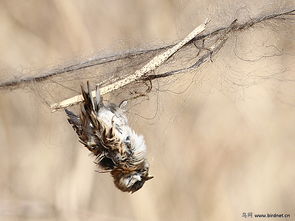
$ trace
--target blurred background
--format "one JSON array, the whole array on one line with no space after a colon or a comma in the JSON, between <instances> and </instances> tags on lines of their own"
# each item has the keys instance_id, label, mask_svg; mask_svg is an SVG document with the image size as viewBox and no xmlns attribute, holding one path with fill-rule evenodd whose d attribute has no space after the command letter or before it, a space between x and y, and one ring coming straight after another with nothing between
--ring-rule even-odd
<instances>
[{"instance_id":1,"label":"blurred background","mask_svg":"<svg viewBox=\"0 0 295 221\"><path fill-rule=\"evenodd\" d=\"M269 22L233 37L213 60L200 68L197 72L180 76L163 90L151 95L149 101L130 109L129 120L137 131L145 136L153 180L147 182L141 190L131 195L117 190L113 184L110 175L96 173L94 159L78 141L77 136L67 122L64 112L52 113L37 91L22 89L10 91L0 90L0 220L127 220L225 220L230 221L243 220L242 213L283 213L291 215L290 221L295 219L294 161L295 151L294 39L294 25ZM22 1L10 0L0 0L0 81L29 75L41 69L82 59L88 56L99 54L109 54L136 48L147 48L175 42L183 37L207 17L211 18L213 26L228 25L234 18L247 19L257 15L292 7L292 1L250 1L246 3L230 0L220 2L215 0L150 0L146 1L66 0L61 1L31 0Z\"/></svg>"}]
</instances>

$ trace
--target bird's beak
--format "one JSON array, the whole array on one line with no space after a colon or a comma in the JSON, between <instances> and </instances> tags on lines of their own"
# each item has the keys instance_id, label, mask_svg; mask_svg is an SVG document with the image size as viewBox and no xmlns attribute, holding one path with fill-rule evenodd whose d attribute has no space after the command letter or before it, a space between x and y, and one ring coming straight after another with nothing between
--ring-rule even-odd
<instances>
[{"instance_id":1,"label":"bird's beak","mask_svg":"<svg viewBox=\"0 0 295 221\"><path fill-rule=\"evenodd\" d=\"M147 181L154 178L153 176L149 176L144 179Z\"/></svg>"}]
</instances>

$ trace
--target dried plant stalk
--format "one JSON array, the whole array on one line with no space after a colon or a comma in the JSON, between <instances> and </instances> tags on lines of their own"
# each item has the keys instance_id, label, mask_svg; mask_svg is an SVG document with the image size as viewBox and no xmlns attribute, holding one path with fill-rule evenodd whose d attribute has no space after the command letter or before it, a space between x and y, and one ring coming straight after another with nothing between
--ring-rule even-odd
<instances>
[{"instance_id":1,"label":"dried plant stalk","mask_svg":"<svg viewBox=\"0 0 295 221\"><path fill-rule=\"evenodd\" d=\"M207 18L206 21L202 24L197 27L190 33L181 41L177 44L171 48L167 50L161 54L156 56L149 62L140 69L135 71L135 73L121 80L115 82L111 84L104 87L100 88L100 92L102 96L103 95L113 91L122 87L128 84L137 80L142 77L147 73L154 70L159 66L162 64L170 57L182 47L205 30L205 28L209 21ZM51 105L51 108L53 111L71 106L79 103L83 101L83 99L82 95L78 95L73 97ZM96 96L96 92L94 89L91 93L94 98Z\"/></svg>"}]
</instances>

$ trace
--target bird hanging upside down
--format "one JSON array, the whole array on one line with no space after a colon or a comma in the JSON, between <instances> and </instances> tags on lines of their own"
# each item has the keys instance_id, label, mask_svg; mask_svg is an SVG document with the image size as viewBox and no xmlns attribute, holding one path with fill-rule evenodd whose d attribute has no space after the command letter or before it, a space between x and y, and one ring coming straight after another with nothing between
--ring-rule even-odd
<instances>
[{"instance_id":1,"label":"bird hanging upside down","mask_svg":"<svg viewBox=\"0 0 295 221\"><path fill-rule=\"evenodd\" d=\"M103 172L110 172L113 177L115 186L124 192L130 192L132 193L140 189L146 181L153 178L148 175L149 169L149 165L146 159L146 146L143 136L137 134L129 127L127 118L122 108L127 102L123 102L118 106L114 104L104 104L98 87L96 87L96 98L93 98L90 91L89 82L87 82L87 91L81 86L82 95L84 99L81 105L80 112L78 116L66 109L65 110L68 117L68 121L72 126L78 135L79 141L95 155L97 164Z\"/></svg>"}]
</instances>

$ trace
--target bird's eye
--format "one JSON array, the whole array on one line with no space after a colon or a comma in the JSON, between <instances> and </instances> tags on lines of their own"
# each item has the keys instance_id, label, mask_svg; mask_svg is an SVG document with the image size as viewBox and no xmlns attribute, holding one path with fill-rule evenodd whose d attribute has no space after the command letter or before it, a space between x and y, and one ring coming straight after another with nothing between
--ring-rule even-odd
<instances>
[{"instance_id":1,"label":"bird's eye","mask_svg":"<svg viewBox=\"0 0 295 221\"><path fill-rule=\"evenodd\" d=\"M140 173L144 173L148 171L146 170L148 169L145 168L141 169L138 171Z\"/></svg>"}]
</instances>

